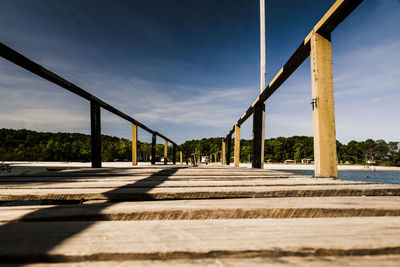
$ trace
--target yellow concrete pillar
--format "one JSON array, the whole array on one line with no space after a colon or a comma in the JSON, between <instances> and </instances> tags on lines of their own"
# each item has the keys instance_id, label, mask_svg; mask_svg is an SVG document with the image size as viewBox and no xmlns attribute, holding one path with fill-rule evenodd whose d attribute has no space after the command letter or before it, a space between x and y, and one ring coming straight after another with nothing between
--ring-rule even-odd
<instances>
[{"instance_id":1,"label":"yellow concrete pillar","mask_svg":"<svg viewBox=\"0 0 400 267\"><path fill-rule=\"evenodd\" d=\"M235 167L239 167L240 159L240 126L236 124L235 127L235 135L234 152L234 165Z\"/></svg>"},{"instance_id":2,"label":"yellow concrete pillar","mask_svg":"<svg viewBox=\"0 0 400 267\"><path fill-rule=\"evenodd\" d=\"M226 143L224 139L222 141L222 150L221 161L222 165L225 165L225 161L226 149Z\"/></svg>"},{"instance_id":3,"label":"yellow concrete pillar","mask_svg":"<svg viewBox=\"0 0 400 267\"><path fill-rule=\"evenodd\" d=\"M336 138L335 121L334 101L333 82L332 59L332 52L330 36L323 36L317 33L313 33L311 40L311 48L310 59L311 65L312 87L313 126L314 136L314 151L315 177L338 177L337 164Z\"/></svg>"},{"instance_id":4,"label":"yellow concrete pillar","mask_svg":"<svg viewBox=\"0 0 400 267\"><path fill-rule=\"evenodd\" d=\"M167 164L168 150L168 142L169 141L165 140L164 149L164 164Z\"/></svg>"},{"instance_id":5,"label":"yellow concrete pillar","mask_svg":"<svg viewBox=\"0 0 400 267\"><path fill-rule=\"evenodd\" d=\"M134 124L132 124L132 165L137 165L137 126Z\"/></svg>"},{"instance_id":6,"label":"yellow concrete pillar","mask_svg":"<svg viewBox=\"0 0 400 267\"><path fill-rule=\"evenodd\" d=\"M182 151L180 151L180 164L184 165L183 164L183 158Z\"/></svg>"}]
</instances>

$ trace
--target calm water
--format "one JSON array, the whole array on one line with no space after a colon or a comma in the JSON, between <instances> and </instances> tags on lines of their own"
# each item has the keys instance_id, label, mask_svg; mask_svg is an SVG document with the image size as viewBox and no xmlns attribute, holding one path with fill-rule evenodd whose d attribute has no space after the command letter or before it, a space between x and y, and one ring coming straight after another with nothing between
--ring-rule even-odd
<instances>
[{"instance_id":1,"label":"calm water","mask_svg":"<svg viewBox=\"0 0 400 267\"><path fill-rule=\"evenodd\" d=\"M343 180L361 181L366 182L380 182L384 184L400 184L400 171L370 171L366 170L358 171L360 170L348 171L343 171L339 170L338 173L339 178ZM281 170L281 171L294 173L296 174L309 175L314 176L314 170Z\"/></svg>"}]
</instances>

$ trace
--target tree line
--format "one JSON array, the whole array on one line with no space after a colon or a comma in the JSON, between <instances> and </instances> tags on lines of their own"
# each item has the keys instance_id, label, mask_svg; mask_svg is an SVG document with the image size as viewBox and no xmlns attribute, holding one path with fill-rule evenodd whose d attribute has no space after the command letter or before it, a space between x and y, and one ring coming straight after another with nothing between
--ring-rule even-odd
<instances>
[{"instance_id":1,"label":"tree line","mask_svg":"<svg viewBox=\"0 0 400 267\"><path fill-rule=\"evenodd\" d=\"M38 132L27 130L0 129L0 161L78 161L87 162L91 160L90 135L75 133L58 133ZM400 142L387 142L383 140L376 140L368 139L360 142L354 140L344 145L337 140L337 151L339 163L362 164L369 162L374 162L378 165L400 166ZM299 162L304 158L313 159L313 138L305 136L294 136L273 138L265 140L265 150L264 159L276 162L282 162L289 159ZM132 153L131 141L127 139L102 135L102 161L130 161ZM200 140L190 140L181 145L183 152L187 155L195 154L204 156L217 155L218 160L220 157L222 138L204 138ZM240 162L250 162L252 153L252 141L241 139ZM151 144L144 142L138 142L138 161L150 161L151 151ZM157 144L156 149L157 160L164 156L164 145ZM168 146L168 154L171 159L172 146ZM233 156L233 139L232 148L231 159ZM179 159L178 152L175 158Z\"/></svg>"}]
</instances>

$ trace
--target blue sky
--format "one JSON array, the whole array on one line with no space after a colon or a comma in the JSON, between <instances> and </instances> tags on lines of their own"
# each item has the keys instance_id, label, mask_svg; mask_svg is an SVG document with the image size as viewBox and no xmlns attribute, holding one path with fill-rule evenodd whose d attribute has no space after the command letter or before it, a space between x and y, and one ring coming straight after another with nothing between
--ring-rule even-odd
<instances>
[{"instance_id":1,"label":"blue sky","mask_svg":"<svg viewBox=\"0 0 400 267\"><path fill-rule=\"evenodd\" d=\"M209 137L225 136L227 132L259 94L259 0L135 0L103 1L95 0L0 0L0 34L2 42L130 115L181 144L187 140ZM365 0L332 34L335 101L337 137L339 141L364 140L368 138L400 141L400 0ZM89 133L89 107L86 101L0 58L0 128L25 128L41 131L67 131ZM267 0L267 83L275 75L316 23L335 1L329 0ZM266 103L266 138L297 135L312 135L311 85L309 60L307 60ZM104 134L130 138L130 124L102 110L102 130ZM242 138L251 138L251 118L242 127ZM141 141L149 141L150 137L145 131L138 131Z\"/></svg>"}]
</instances>

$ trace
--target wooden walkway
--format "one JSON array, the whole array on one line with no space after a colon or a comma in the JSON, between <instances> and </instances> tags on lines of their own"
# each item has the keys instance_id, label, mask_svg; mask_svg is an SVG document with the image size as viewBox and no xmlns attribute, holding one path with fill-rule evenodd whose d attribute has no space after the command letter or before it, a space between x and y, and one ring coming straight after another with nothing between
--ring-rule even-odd
<instances>
[{"instance_id":1,"label":"wooden walkway","mask_svg":"<svg viewBox=\"0 0 400 267\"><path fill-rule=\"evenodd\" d=\"M0 177L0 263L28 263L70 265L167 266L187 266L198 265L221 266L263 266L268 263L283 266L303 265L308 266L341 266L346 265L360 266L400 266L400 186L307 177L269 170L260 170L215 166L192 167L167 165L163 166L124 168L83 169L45 173L32 176Z\"/></svg>"}]
</instances>

